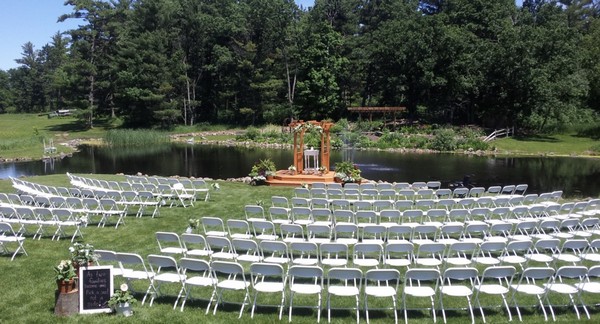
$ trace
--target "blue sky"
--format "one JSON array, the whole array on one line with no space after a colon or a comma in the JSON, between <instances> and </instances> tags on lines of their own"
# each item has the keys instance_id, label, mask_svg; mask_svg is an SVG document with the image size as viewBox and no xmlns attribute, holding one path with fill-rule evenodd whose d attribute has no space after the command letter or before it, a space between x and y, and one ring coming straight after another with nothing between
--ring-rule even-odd
<instances>
[{"instance_id":1,"label":"blue sky","mask_svg":"<svg viewBox=\"0 0 600 324\"><path fill-rule=\"evenodd\" d=\"M68 20L58 24L57 19L60 15L71 12L71 8L64 5L64 0L0 0L0 69L5 70L18 67L18 65L14 60L21 57L22 49L22 45L29 41L33 43L34 48L38 50L51 41L51 37L57 32L61 32L75 28L79 25L77 20ZM297 4L306 7L313 5L314 0L295 0ZM516 0L517 4L521 4L522 0Z\"/></svg>"}]
</instances>

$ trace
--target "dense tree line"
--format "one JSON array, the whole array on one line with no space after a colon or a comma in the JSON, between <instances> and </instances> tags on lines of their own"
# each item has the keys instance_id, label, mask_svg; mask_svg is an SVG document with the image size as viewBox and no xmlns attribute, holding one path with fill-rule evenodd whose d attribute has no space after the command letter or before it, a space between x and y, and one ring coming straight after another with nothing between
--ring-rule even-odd
<instances>
[{"instance_id":1,"label":"dense tree line","mask_svg":"<svg viewBox=\"0 0 600 324\"><path fill-rule=\"evenodd\" d=\"M23 45L18 68L0 72L0 111L42 112L64 108L78 108L89 127L99 117L119 117L131 126L171 126L176 124L219 123L237 124L280 123L286 118L315 119L348 117L347 106L407 106L409 119L452 124L476 124L489 127L512 126L533 130L551 130L564 125L593 121L600 109L600 0L525 0L520 8L511 0L316 0L313 8L300 8L291 0L67 0L73 9L58 20L79 19L79 28L55 35L50 43L37 51L30 42Z\"/></svg>"}]
</instances>

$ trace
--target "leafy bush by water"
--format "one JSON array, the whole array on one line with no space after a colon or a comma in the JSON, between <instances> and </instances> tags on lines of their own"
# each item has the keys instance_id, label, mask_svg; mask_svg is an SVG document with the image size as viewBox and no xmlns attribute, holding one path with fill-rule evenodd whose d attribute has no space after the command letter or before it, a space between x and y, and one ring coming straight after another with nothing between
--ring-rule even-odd
<instances>
[{"instance_id":1,"label":"leafy bush by water","mask_svg":"<svg viewBox=\"0 0 600 324\"><path fill-rule=\"evenodd\" d=\"M169 143L169 138L166 133L153 130L143 130L121 129L117 130L109 130L106 134L104 139L106 143L112 146L142 146Z\"/></svg>"},{"instance_id":2,"label":"leafy bush by water","mask_svg":"<svg viewBox=\"0 0 600 324\"><path fill-rule=\"evenodd\" d=\"M439 151L452 151L457 148L456 133L451 129L439 129L434 132L434 136L430 146L431 149Z\"/></svg>"}]
</instances>

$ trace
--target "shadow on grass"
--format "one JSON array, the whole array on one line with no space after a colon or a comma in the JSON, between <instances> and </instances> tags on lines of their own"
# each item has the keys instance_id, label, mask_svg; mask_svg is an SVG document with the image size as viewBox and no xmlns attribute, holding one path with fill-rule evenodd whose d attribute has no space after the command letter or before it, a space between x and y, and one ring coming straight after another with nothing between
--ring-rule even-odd
<instances>
[{"instance_id":1,"label":"shadow on grass","mask_svg":"<svg viewBox=\"0 0 600 324\"><path fill-rule=\"evenodd\" d=\"M49 131L60 132L84 132L89 130L89 129L84 121L74 120L70 122L57 125L52 125L45 128ZM94 121L94 127L102 128L106 130L117 128L119 128L111 124L109 119L99 119Z\"/></svg>"},{"instance_id":2,"label":"shadow on grass","mask_svg":"<svg viewBox=\"0 0 600 324\"><path fill-rule=\"evenodd\" d=\"M547 135L532 135L528 136L518 136L514 137L515 140L520 141L541 142L552 143L556 143L560 142L560 140L554 137Z\"/></svg>"}]
</instances>

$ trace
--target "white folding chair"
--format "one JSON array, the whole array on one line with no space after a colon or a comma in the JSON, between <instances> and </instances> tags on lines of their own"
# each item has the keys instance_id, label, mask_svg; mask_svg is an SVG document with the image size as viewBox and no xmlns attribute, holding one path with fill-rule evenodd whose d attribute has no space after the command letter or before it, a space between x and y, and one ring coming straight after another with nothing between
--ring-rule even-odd
<instances>
[{"instance_id":1,"label":"white folding chair","mask_svg":"<svg viewBox=\"0 0 600 324\"><path fill-rule=\"evenodd\" d=\"M206 236L206 241L210 247L213 251L211 255L211 259L219 259L223 260L234 261L237 259L238 255L235 250L231 242L228 238L224 237L214 236Z\"/></svg>"},{"instance_id":2,"label":"white folding chair","mask_svg":"<svg viewBox=\"0 0 600 324\"><path fill-rule=\"evenodd\" d=\"M359 300L362 284L362 277L363 273L360 269L352 268L333 268L329 270L327 277L327 303L328 323L331 322L331 298L332 294L335 298L354 297L355 299L355 307L353 308L356 312L356 318L357 324L359 323Z\"/></svg>"},{"instance_id":3,"label":"white folding chair","mask_svg":"<svg viewBox=\"0 0 600 324\"><path fill-rule=\"evenodd\" d=\"M302 226L297 224L281 224L280 227L281 237L283 241L287 243L296 242L302 242L306 241L304 233L304 230Z\"/></svg>"},{"instance_id":4,"label":"white folding chair","mask_svg":"<svg viewBox=\"0 0 600 324\"><path fill-rule=\"evenodd\" d=\"M317 309L317 322L320 322L321 305L322 301L323 277L323 269L317 266L302 266L294 265L289 268L288 275L288 279L290 292L289 321L291 322L293 307L293 301L295 294L308 295L318 295L318 301L317 306L311 308Z\"/></svg>"},{"instance_id":5,"label":"white folding chair","mask_svg":"<svg viewBox=\"0 0 600 324\"><path fill-rule=\"evenodd\" d=\"M254 233L254 238L258 240L276 240L279 238L276 232L275 226L272 222L265 220L255 220L251 222Z\"/></svg>"},{"instance_id":6,"label":"white folding chair","mask_svg":"<svg viewBox=\"0 0 600 324\"><path fill-rule=\"evenodd\" d=\"M281 301L279 305L279 320L281 320L285 301L285 295L287 279L282 266L278 264L266 263L255 263L250 266L251 280L254 296L251 314L251 319L253 317L257 299L259 293L266 293L270 294L277 293L281 293Z\"/></svg>"},{"instance_id":7,"label":"white folding chair","mask_svg":"<svg viewBox=\"0 0 600 324\"><path fill-rule=\"evenodd\" d=\"M309 224L313 223L312 212L311 208L307 207L292 207L291 214L292 223L301 225L305 226Z\"/></svg>"},{"instance_id":8,"label":"white folding chair","mask_svg":"<svg viewBox=\"0 0 600 324\"><path fill-rule=\"evenodd\" d=\"M354 224L336 224L333 230L334 240L335 242L342 243L349 245L357 244L358 240L358 226Z\"/></svg>"},{"instance_id":9,"label":"white folding chair","mask_svg":"<svg viewBox=\"0 0 600 324\"><path fill-rule=\"evenodd\" d=\"M589 268L587 274L586 278L582 281L574 285L582 292L593 295L594 299L593 300L592 306L596 305L597 299L596 295L600 294L600 265L596 265Z\"/></svg>"},{"instance_id":10,"label":"white folding chair","mask_svg":"<svg viewBox=\"0 0 600 324\"><path fill-rule=\"evenodd\" d=\"M15 257L20 251L27 256L28 255L23 245L24 241L25 241L25 237L16 235L11 224L6 222L0 222L0 248L4 254L5 253L10 254L8 247L9 244L16 244L17 246L11 257L11 261L13 261Z\"/></svg>"},{"instance_id":11,"label":"white folding chair","mask_svg":"<svg viewBox=\"0 0 600 324\"><path fill-rule=\"evenodd\" d=\"M204 235L209 236L219 236L224 237L228 235L226 230L222 219L215 217L210 217L206 216L201 218L202 225L203 227Z\"/></svg>"},{"instance_id":12,"label":"white folding chair","mask_svg":"<svg viewBox=\"0 0 600 324\"><path fill-rule=\"evenodd\" d=\"M250 230L250 226L247 221L243 220L233 219L229 219L226 221L227 229L230 238L235 239L252 239L253 235Z\"/></svg>"},{"instance_id":13,"label":"white folding chair","mask_svg":"<svg viewBox=\"0 0 600 324\"><path fill-rule=\"evenodd\" d=\"M506 295L509 293L513 278L516 272L515 268L511 266L499 266L497 267L489 267L485 269L479 281L479 285L475 285L475 300L480 310L484 324L485 322L485 316L481 302L479 298L479 294L492 295L500 295L509 317L509 321L512 321L511 311L506 299Z\"/></svg>"},{"instance_id":14,"label":"white folding chair","mask_svg":"<svg viewBox=\"0 0 600 324\"><path fill-rule=\"evenodd\" d=\"M408 324L408 318L407 297L424 298L429 297L431 304L431 310L434 322L436 321L435 304L435 300L434 298L438 289L440 277L440 272L436 269L408 269L405 275L404 282L404 286L402 292L402 299L405 321Z\"/></svg>"},{"instance_id":15,"label":"white folding chair","mask_svg":"<svg viewBox=\"0 0 600 324\"><path fill-rule=\"evenodd\" d=\"M378 243L361 243L354 244L352 262L355 266L360 267L378 268L381 263L383 252L383 248L382 244Z\"/></svg>"},{"instance_id":16,"label":"white folding chair","mask_svg":"<svg viewBox=\"0 0 600 324\"><path fill-rule=\"evenodd\" d=\"M424 243L418 246L414 261L416 265L424 267L434 267L438 268L442 265L443 261L443 256L446 248L444 244L432 242L433 243Z\"/></svg>"},{"instance_id":17,"label":"white folding chair","mask_svg":"<svg viewBox=\"0 0 600 324\"><path fill-rule=\"evenodd\" d=\"M554 259L558 262L572 263L573 265L577 265L582 260L581 257L588 248L589 244L587 240L583 239L569 239L564 242L559 253L553 255Z\"/></svg>"},{"instance_id":18,"label":"white folding chair","mask_svg":"<svg viewBox=\"0 0 600 324\"><path fill-rule=\"evenodd\" d=\"M169 256L155 255L152 254L148 256L148 262L151 272L155 274L150 279L150 283L148 290L151 294L150 306L151 307L156 296L160 295L160 286L164 283L175 283L182 284L183 280L182 275L175 259ZM174 303L173 309L175 309L181 295L181 289Z\"/></svg>"},{"instance_id":19,"label":"white folding chair","mask_svg":"<svg viewBox=\"0 0 600 324\"><path fill-rule=\"evenodd\" d=\"M218 305L223 301L223 293L226 291L244 292L244 296L238 318L241 318L245 306L250 300L249 288L250 284L246 279L243 267L238 263L222 261L213 261L211 264L211 268L213 272L213 277L217 279L216 290L216 300L213 311L213 315L215 315L217 310Z\"/></svg>"},{"instance_id":20,"label":"white folding chair","mask_svg":"<svg viewBox=\"0 0 600 324\"><path fill-rule=\"evenodd\" d=\"M319 245L325 243L331 242L331 231L332 231L330 226L325 224L319 224L313 223L306 226L308 232L308 236L307 241L315 243Z\"/></svg>"},{"instance_id":21,"label":"white folding chair","mask_svg":"<svg viewBox=\"0 0 600 324\"><path fill-rule=\"evenodd\" d=\"M473 324L475 323L475 319L471 302L471 297L473 294L473 289L478 283L478 270L475 268L449 268L444 271L441 280L441 284L439 288L439 296L440 308L442 312L444 323L446 323L446 316L445 312L446 308L443 302L443 296L456 297L463 297L467 299L468 307Z\"/></svg>"},{"instance_id":22,"label":"white folding chair","mask_svg":"<svg viewBox=\"0 0 600 324\"><path fill-rule=\"evenodd\" d=\"M283 207L274 206L269 208L269 216L272 223L281 225L283 224L287 224L291 223L290 216L289 214L291 209Z\"/></svg>"},{"instance_id":23,"label":"white folding chair","mask_svg":"<svg viewBox=\"0 0 600 324\"><path fill-rule=\"evenodd\" d=\"M450 245L447 250L445 256L443 260L446 266L461 267L465 267L470 266L473 262L471 258L475 254L478 247L477 243L469 242L457 242Z\"/></svg>"},{"instance_id":24,"label":"white folding chair","mask_svg":"<svg viewBox=\"0 0 600 324\"><path fill-rule=\"evenodd\" d=\"M523 255L528 261L529 266L529 262L533 262L544 263L548 267L554 264L554 260L553 255L558 254L560 241L559 239L541 239L536 241L530 253Z\"/></svg>"},{"instance_id":25,"label":"white folding chair","mask_svg":"<svg viewBox=\"0 0 600 324\"><path fill-rule=\"evenodd\" d=\"M147 281L150 285L151 279L155 276L154 272L148 271L145 263L141 256L137 254L129 253L117 253L117 259L123 267L123 278L125 278L129 287L133 290L135 288L132 284L132 280ZM142 300L142 305L143 305L152 287L149 286Z\"/></svg>"},{"instance_id":26,"label":"white folding chair","mask_svg":"<svg viewBox=\"0 0 600 324\"><path fill-rule=\"evenodd\" d=\"M584 282L587 276L588 269L583 266L564 266L557 269L553 279L545 285L549 292L551 292L563 295L568 295L570 301L570 305L572 305L577 315L578 319L580 319L580 315L578 306L582 307L586 314L588 319L590 319L590 315L582 299L581 298L580 289L576 284ZM575 280L576 282L572 284L568 283L567 280ZM549 307L552 307L549 302Z\"/></svg>"},{"instance_id":27,"label":"white folding chair","mask_svg":"<svg viewBox=\"0 0 600 324\"><path fill-rule=\"evenodd\" d=\"M499 241L487 241L480 244L478 250L472 258L472 261L479 265L490 266L497 266L502 262L497 258L504 253L506 248L506 243Z\"/></svg>"},{"instance_id":28,"label":"white folding chair","mask_svg":"<svg viewBox=\"0 0 600 324\"><path fill-rule=\"evenodd\" d=\"M366 272L364 284L365 285L364 294L364 302L365 314L368 324L369 322L369 309L375 309L370 307L368 301L369 297L376 298L392 298L392 307L382 308L385 309L392 309L394 312L394 320L396 324L398 323L397 312L397 297L398 287L400 280L400 272L395 269L371 269Z\"/></svg>"},{"instance_id":29,"label":"white folding chair","mask_svg":"<svg viewBox=\"0 0 600 324\"><path fill-rule=\"evenodd\" d=\"M268 263L273 263L283 265L287 265L290 261L289 251L286 243L279 241L260 241L259 246L261 253L263 257L263 262Z\"/></svg>"},{"instance_id":30,"label":"white folding chair","mask_svg":"<svg viewBox=\"0 0 600 324\"><path fill-rule=\"evenodd\" d=\"M183 233L180 238L183 246L186 250L186 257L210 257L213 252L207 242L204 236L200 234Z\"/></svg>"},{"instance_id":31,"label":"white folding chair","mask_svg":"<svg viewBox=\"0 0 600 324\"><path fill-rule=\"evenodd\" d=\"M246 220L250 223L254 221L262 221L266 220L265 213L263 207L259 205L245 205L244 209Z\"/></svg>"},{"instance_id":32,"label":"white folding chair","mask_svg":"<svg viewBox=\"0 0 600 324\"><path fill-rule=\"evenodd\" d=\"M320 246L320 261L322 266L333 267L346 267L348 260L348 245L341 243L330 242L328 243L322 243Z\"/></svg>"},{"instance_id":33,"label":"white folding chair","mask_svg":"<svg viewBox=\"0 0 600 324\"><path fill-rule=\"evenodd\" d=\"M317 244L313 242L292 242L289 246L289 250L291 258L291 263L295 265L311 266L315 266L319 264L319 253Z\"/></svg>"},{"instance_id":34,"label":"white folding chair","mask_svg":"<svg viewBox=\"0 0 600 324\"><path fill-rule=\"evenodd\" d=\"M531 254L531 249L533 245L532 241L512 241L507 244L504 254L498 257L502 264L519 265L523 269L527 261L524 255Z\"/></svg>"},{"instance_id":35,"label":"white folding chair","mask_svg":"<svg viewBox=\"0 0 600 324\"><path fill-rule=\"evenodd\" d=\"M516 296L518 293L537 297L538 303L544 314L545 321L547 321L547 314L544 305L543 299L546 299L554 321L555 319L553 310L547 299L547 287L544 283L549 283L553 277L555 269L546 267L532 267L524 269L518 282L510 286L513 291L511 299L514 307L516 308L520 322L522 319L518 303L517 304ZM525 307L522 304L521 307Z\"/></svg>"},{"instance_id":36,"label":"white folding chair","mask_svg":"<svg viewBox=\"0 0 600 324\"><path fill-rule=\"evenodd\" d=\"M98 257L96 261L96 265L101 266L113 266L112 272L113 276L123 276L123 268L120 262L118 261L116 252L108 250L104 250L96 249L95 253Z\"/></svg>"},{"instance_id":37,"label":"white folding chair","mask_svg":"<svg viewBox=\"0 0 600 324\"><path fill-rule=\"evenodd\" d=\"M171 232L156 232L155 234L159 249L160 253L167 254L181 255L185 257L187 252L182 243L178 234Z\"/></svg>"},{"instance_id":38,"label":"white folding chair","mask_svg":"<svg viewBox=\"0 0 600 324\"><path fill-rule=\"evenodd\" d=\"M211 287L212 291L210 301L214 298L215 290L215 285L217 284L217 280L213 276L209 263L204 260L188 258L182 258L179 263L180 265L180 270L182 274L182 288L179 294L178 299L183 296L180 311L183 311L186 301L190 298L192 287ZM207 314L210 309L211 303L209 302L205 313Z\"/></svg>"},{"instance_id":39,"label":"white folding chair","mask_svg":"<svg viewBox=\"0 0 600 324\"><path fill-rule=\"evenodd\" d=\"M409 268L413 261L413 255L414 247L412 243L408 242L398 242L394 243L387 243L384 248L383 264L387 267L394 267Z\"/></svg>"},{"instance_id":40,"label":"white folding chair","mask_svg":"<svg viewBox=\"0 0 600 324\"><path fill-rule=\"evenodd\" d=\"M236 262L245 262L254 263L262 261L262 256L258 245L255 240L245 239L241 239L235 238L231 240L231 241L237 255Z\"/></svg>"}]
</instances>

